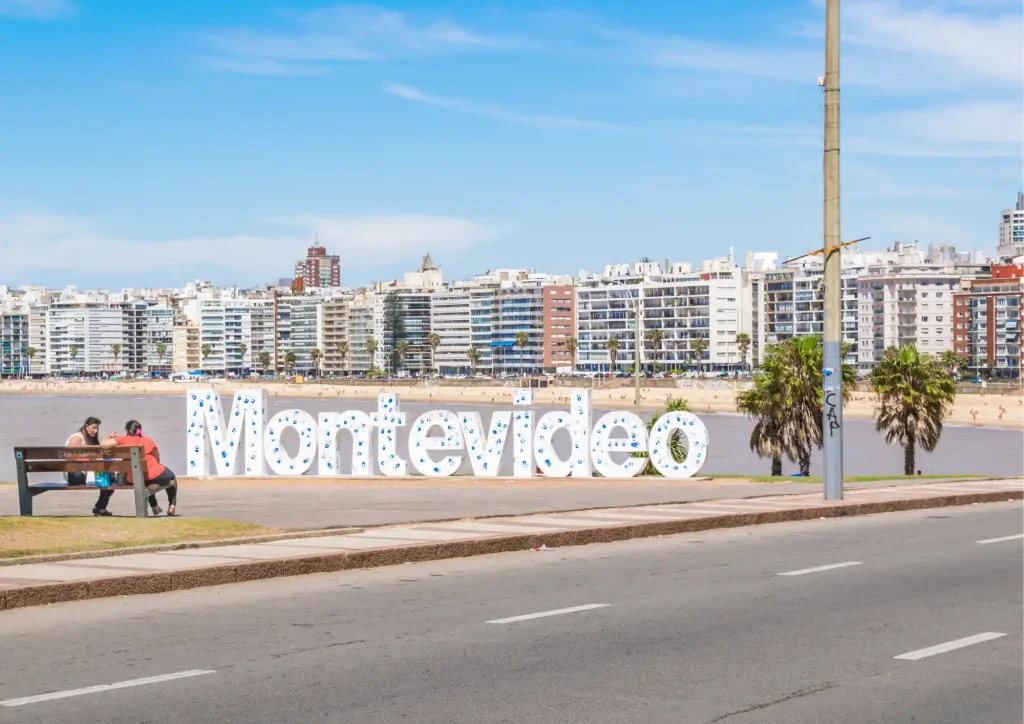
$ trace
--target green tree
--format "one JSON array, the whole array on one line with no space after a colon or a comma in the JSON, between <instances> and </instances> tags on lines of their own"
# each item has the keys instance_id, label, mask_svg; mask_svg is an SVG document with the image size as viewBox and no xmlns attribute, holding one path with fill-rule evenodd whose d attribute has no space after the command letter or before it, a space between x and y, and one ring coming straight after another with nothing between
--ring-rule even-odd
<instances>
[{"instance_id":1,"label":"green tree","mask_svg":"<svg viewBox=\"0 0 1024 724\"><path fill-rule=\"evenodd\" d=\"M271 355L269 351L263 350L258 353L257 356L261 371L265 374L269 370L271 363Z\"/></svg>"},{"instance_id":2,"label":"green tree","mask_svg":"<svg viewBox=\"0 0 1024 724\"><path fill-rule=\"evenodd\" d=\"M316 377L320 378L320 370L324 356L322 351L317 348L311 349L310 355Z\"/></svg>"},{"instance_id":3,"label":"green tree","mask_svg":"<svg viewBox=\"0 0 1024 724\"><path fill-rule=\"evenodd\" d=\"M702 375L703 371L703 364L702 362L704 353L708 351L708 340L702 337L695 337L690 344L690 348L696 360L698 375Z\"/></svg>"},{"instance_id":4,"label":"green tree","mask_svg":"<svg viewBox=\"0 0 1024 724\"><path fill-rule=\"evenodd\" d=\"M570 356L570 374L574 374L575 363L578 346L578 339L574 336L570 336L566 343L566 349Z\"/></svg>"},{"instance_id":5,"label":"green tree","mask_svg":"<svg viewBox=\"0 0 1024 724\"><path fill-rule=\"evenodd\" d=\"M688 402L682 398L667 398L663 411L655 412L647 425L648 439L657 421L663 414L681 411L689 411ZM686 458L686 450L683 443L683 433L676 429L671 435L669 442L669 446L672 457L678 463L684 462ZM660 475L649 458L641 475ZM647 453L633 453L632 457L647 457Z\"/></svg>"},{"instance_id":6,"label":"green tree","mask_svg":"<svg viewBox=\"0 0 1024 724\"><path fill-rule=\"evenodd\" d=\"M162 342L157 342L155 345L155 350L157 354L159 362L162 366L167 351L167 347L166 343Z\"/></svg>"},{"instance_id":7,"label":"green tree","mask_svg":"<svg viewBox=\"0 0 1024 724\"><path fill-rule=\"evenodd\" d=\"M400 340L397 344L394 351L395 355L395 363L394 371L397 372L401 367L409 351L409 346L408 342L404 340Z\"/></svg>"},{"instance_id":8,"label":"green tree","mask_svg":"<svg viewBox=\"0 0 1024 724\"><path fill-rule=\"evenodd\" d=\"M439 370L436 364L436 351L441 341L440 335L434 332L430 332L427 337L427 342L431 352L431 365L434 369L435 376L439 374Z\"/></svg>"},{"instance_id":9,"label":"green tree","mask_svg":"<svg viewBox=\"0 0 1024 724\"><path fill-rule=\"evenodd\" d=\"M948 350L941 353L938 358L938 362L946 371L950 376L954 376L958 374L962 367L966 364L967 360L957 355L955 351Z\"/></svg>"},{"instance_id":10,"label":"green tree","mask_svg":"<svg viewBox=\"0 0 1024 724\"><path fill-rule=\"evenodd\" d=\"M737 397L737 411L753 418L755 423L750 436L750 449L760 457L768 457L771 462L771 476L782 476L782 458L788 451L785 438L785 390L782 376L772 374L762 366L762 372L754 377L753 387L740 393Z\"/></svg>"},{"instance_id":11,"label":"green tree","mask_svg":"<svg viewBox=\"0 0 1024 724\"><path fill-rule=\"evenodd\" d=\"M617 359L617 355L619 347L619 341L617 337L610 336L607 340L605 345L608 352L610 366L610 370L614 373Z\"/></svg>"},{"instance_id":12,"label":"green tree","mask_svg":"<svg viewBox=\"0 0 1024 724\"><path fill-rule=\"evenodd\" d=\"M467 357L469 360L472 374L475 376L477 365L482 356L480 351L474 347L471 346L467 351Z\"/></svg>"},{"instance_id":13,"label":"green tree","mask_svg":"<svg viewBox=\"0 0 1024 724\"><path fill-rule=\"evenodd\" d=\"M661 348L664 337L663 331L659 328L655 328L648 331L646 335L647 340L653 344L654 348L654 368L657 373L658 370L658 362L661 352Z\"/></svg>"},{"instance_id":14,"label":"green tree","mask_svg":"<svg viewBox=\"0 0 1024 724\"><path fill-rule=\"evenodd\" d=\"M72 367L73 367L78 355L79 351L79 347L75 344L71 344L68 348L69 355L72 362Z\"/></svg>"},{"instance_id":15,"label":"green tree","mask_svg":"<svg viewBox=\"0 0 1024 724\"><path fill-rule=\"evenodd\" d=\"M212 348L210 344L203 344L200 349L203 362L205 362L212 352Z\"/></svg>"},{"instance_id":16,"label":"green tree","mask_svg":"<svg viewBox=\"0 0 1024 724\"><path fill-rule=\"evenodd\" d=\"M122 350L122 344L111 344L111 351L114 357L114 366L117 367Z\"/></svg>"},{"instance_id":17,"label":"green tree","mask_svg":"<svg viewBox=\"0 0 1024 724\"><path fill-rule=\"evenodd\" d=\"M747 356L749 352L751 344L751 338L749 334L741 332L737 334L735 340L741 359L741 366L745 367Z\"/></svg>"},{"instance_id":18,"label":"green tree","mask_svg":"<svg viewBox=\"0 0 1024 724\"><path fill-rule=\"evenodd\" d=\"M239 368L244 370L245 364L244 359L249 347L244 343L239 343L237 347L240 357Z\"/></svg>"},{"instance_id":19,"label":"green tree","mask_svg":"<svg viewBox=\"0 0 1024 724\"><path fill-rule=\"evenodd\" d=\"M929 452L934 450L940 440L944 418L955 400L956 386L951 374L932 356L920 354L913 344L901 348L889 347L882 359L871 372L870 381L878 397L876 429L883 433L888 444L897 443L904 448L904 475L914 475L917 446Z\"/></svg>"},{"instance_id":20,"label":"green tree","mask_svg":"<svg viewBox=\"0 0 1024 724\"><path fill-rule=\"evenodd\" d=\"M365 351L370 355L369 368L370 373L374 370L375 364L374 358L378 348L378 343L376 339L370 336L365 343Z\"/></svg>"},{"instance_id":21,"label":"green tree","mask_svg":"<svg viewBox=\"0 0 1024 724\"><path fill-rule=\"evenodd\" d=\"M520 331L515 333L514 337L515 345L519 348L520 374L525 376L526 372L523 362L523 357L524 351L529 342L529 336L527 332L523 331Z\"/></svg>"},{"instance_id":22,"label":"green tree","mask_svg":"<svg viewBox=\"0 0 1024 724\"><path fill-rule=\"evenodd\" d=\"M336 346L335 351L339 358L340 370L344 375L345 369L345 362L350 351L348 341L341 341Z\"/></svg>"},{"instance_id":23,"label":"green tree","mask_svg":"<svg viewBox=\"0 0 1024 724\"><path fill-rule=\"evenodd\" d=\"M295 352L291 351L287 351L284 355L283 359L286 372L290 373L294 372L295 367L297 359Z\"/></svg>"}]
</instances>

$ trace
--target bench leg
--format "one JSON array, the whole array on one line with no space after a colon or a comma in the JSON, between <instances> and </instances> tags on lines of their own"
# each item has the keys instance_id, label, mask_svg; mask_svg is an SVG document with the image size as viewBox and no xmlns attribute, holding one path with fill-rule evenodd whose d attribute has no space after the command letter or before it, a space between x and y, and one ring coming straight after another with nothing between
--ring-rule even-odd
<instances>
[{"instance_id":1,"label":"bench leg","mask_svg":"<svg viewBox=\"0 0 1024 724\"><path fill-rule=\"evenodd\" d=\"M16 451L17 481L18 485L20 516L33 516L33 496L29 490L26 466L23 455L20 451Z\"/></svg>"},{"instance_id":2,"label":"bench leg","mask_svg":"<svg viewBox=\"0 0 1024 724\"><path fill-rule=\"evenodd\" d=\"M147 499L148 496L141 463L141 458L139 454L139 448L132 447L131 452L131 459L133 488L136 517L141 518L146 518L148 514Z\"/></svg>"}]
</instances>

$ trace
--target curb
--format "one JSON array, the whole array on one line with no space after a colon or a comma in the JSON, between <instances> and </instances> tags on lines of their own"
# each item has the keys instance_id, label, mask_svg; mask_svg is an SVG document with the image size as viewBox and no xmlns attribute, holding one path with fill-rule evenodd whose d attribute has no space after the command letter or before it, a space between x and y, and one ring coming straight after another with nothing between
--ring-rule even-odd
<instances>
[{"instance_id":1,"label":"curb","mask_svg":"<svg viewBox=\"0 0 1024 724\"><path fill-rule=\"evenodd\" d=\"M818 507L788 510L727 514L703 518L597 527L538 534L529 534L316 555L282 560L259 561L174 572L160 572L84 581L49 584L0 591L0 610L98 598L167 592L273 578L448 559L522 550L541 546L564 547L708 530L824 518L834 518L1024 499L1024 490L960 494L939 497L846 504L829 508Z\"/></svg>"},{"instance_id":2,"label":"curb","mask_svg":"<svg viewBox=\"0 0 1024 724\"><path fill-rule=\"evenodd\" d=\"M275 533L259 536L252 536L200 541L190 541L142 546L29 556L14 558L0 559L0 568L16 565L57 562L119 556L143 553L154 553L188 549L209 548L243 544L272 542L280 540L285 540L324 537L366 532L364 527L340 527L328 529Z\"/></svg>"}]
</instances>

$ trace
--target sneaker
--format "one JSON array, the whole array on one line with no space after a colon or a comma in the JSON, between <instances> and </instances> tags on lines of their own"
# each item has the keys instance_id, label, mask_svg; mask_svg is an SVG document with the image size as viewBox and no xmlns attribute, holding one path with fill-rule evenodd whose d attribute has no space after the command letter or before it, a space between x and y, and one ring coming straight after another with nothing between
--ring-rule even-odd
<instances>
[{"instance_id":1,"label":"sneaker","mask_svg":"<svg viewBox=\"0 0 1024 724\"><path fill-rule=\"evenodd\" d=\"M163 511L159 506L154 506L152 509L152 515L155 516L159 516Z\"/></svg>"},{"instance_id":2,"label":"sneaker","mask_svg":"<svg viewBox=\"0 0 1024 724\"><path fill-rule=\"evenodd\" d=\"M97 508L99 507L93 509L93 515L96 517L105 517L112 516L112 513L105 508Z\"/></svg>"}]
</instances>

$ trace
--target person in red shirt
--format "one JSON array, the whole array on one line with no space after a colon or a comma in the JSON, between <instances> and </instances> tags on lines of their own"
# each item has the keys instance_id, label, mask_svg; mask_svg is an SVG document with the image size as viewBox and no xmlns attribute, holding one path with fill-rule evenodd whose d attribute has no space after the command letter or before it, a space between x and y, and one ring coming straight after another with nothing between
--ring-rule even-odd
<instances>
[{"instance_id":1,"label":"person in red shirt","mask_svg":"<svg viewBox=\"0 0 1024 724\"><path fill-rule=\"evenodd\" d=\"M164 485L168 498L168 516L176 515L177 482L175 474L160 462L159 448L152 439L144 435L140 422L131 419L125 426L125 435L112 434L109 438L101 443L101 447L109 448L113 447L136 446L143 448L143 470L146 483ZM152 494L147 498L154 515L159 515L163 512L157 502L156 495ZM131 473L128 473L129 482L133 482Z\"/></svg>"}]
</instances>

